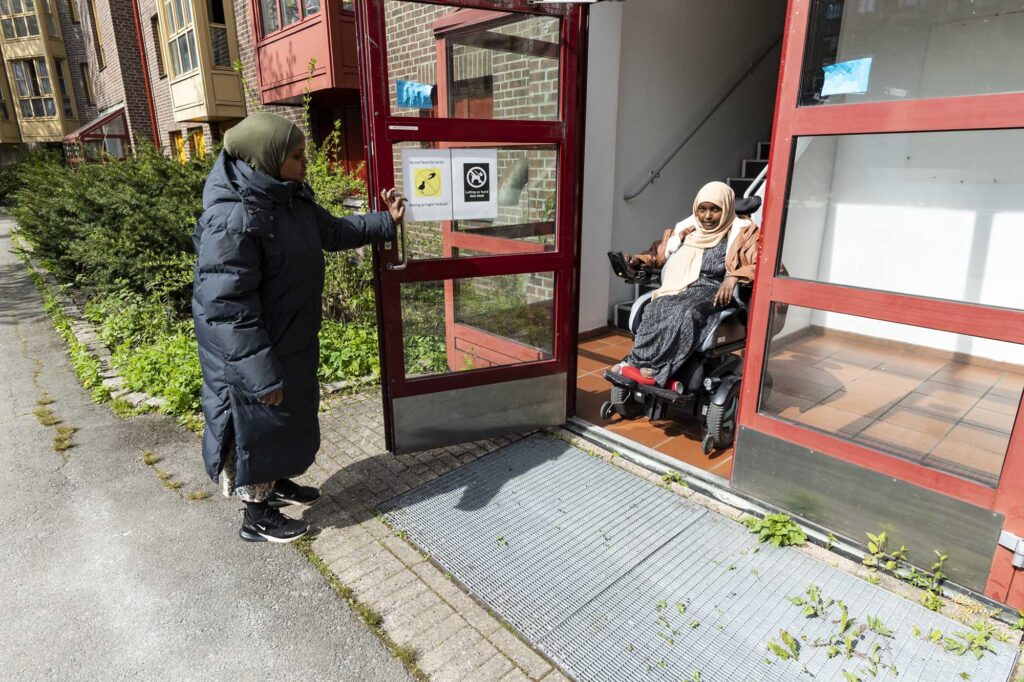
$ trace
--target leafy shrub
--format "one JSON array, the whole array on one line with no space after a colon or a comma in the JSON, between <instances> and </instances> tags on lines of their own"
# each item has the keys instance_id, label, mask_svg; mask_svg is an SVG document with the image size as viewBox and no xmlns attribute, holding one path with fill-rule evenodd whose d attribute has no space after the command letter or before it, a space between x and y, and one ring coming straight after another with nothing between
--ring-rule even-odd
<instances>
[{"instance_id":1,"label":"leafy shrub","mask_svg":"<svg viewBox=\"0 0 1024 682\"><path fill-rule=\"evenodd\" d=\"M168 402L165 411L176 416L196 412L200 407L200 392L202 384L202 377L195 337L187 327L183 327L174 333L161 336L149 345L141 347L135 347L125 344L116 349L113 355L113 362L124 379L126 387L165 398Z\"/></svg>"},{"instance_id":2,"label":"leafy shrub","mask_svg":"<svg viewBox=\"0 0 1024 682\"><path fill-rule=\"evenodd\" d=\"M131 291L126 291L110 296L93 298L85 306L85 317L99 327L99 335L104 344L111 348L116 348L124 344L136 347L154 342L159 337L173 333L179 324L174 312L168 304L154 297L147 298Z\"/></svg>"},{"instance_id":3,"label":"leafy shrub","mask_svg":"<svg viewBox=\"0 0 1024 682\"><path fill-rule=\"evenodd\" d=\"M7 206L11 206L14 202L14 196L20 185L19 178L20 168L21 164L26 157L24 153L11 162L0 164L0 205Z\"/></svg>"},{"instance_id":4,"label":"leafy shrub","mask_svg":"<svg viewBox=\"0 0 1024 682\"><path fill-rule=\"evenodd\" d=\"M322 382L332 382L341 380L354 381L370 376L377 380L380 374L376 327L366 324L349 323L347 324L326 320L320 332L320 356L319 377Z\"/></svg>"},{"instance_id":5,"label":"leafy shrub","mask_svg":"<svg viewBox=\"0 0 1024 682\"><path fill-rule=\"evenodd\" d=\"M760 542L771 542L774 546L779 547L794 545L802 545L806 543L806 535L799 525L792 520L787 514L768 514L762 519L750 518L743 521L748 528L757 535Z\"/></svg>"},{"instance_id":6,"label":"leafy shrub","mask_svg":"<svg viewBox=\"0 0 1024 682\"><path fill-rule=\"evenodd\" d=\"M201 211L202 188L212 164L212 155L183 164L168 158L153 146L143 146L123 161L82 164L72 170L63 164L58 155L42 153L25 160L20 166L14 213L21 229L57 277L91 292L108 293L124 290L168 299L183 314L187 309L193 262L191 235Z\"/></svg>"},{"instance_id":7,"label":"leafy shrub","mask_svg":"<svg viewBox=\"0 0 1024 682\"><path fill-rule=\"evenodd\" d=\"M372 285L373 281L372 260L369 249L365 247L357 250L326 254L326 266L323 308L326 319L367 324L372 322L376 313ZM335 121L334 128L321 143L308 142L307 147L307 181L320 204L335 216L349 215L353 211L343 203L350 198L365 200L367 187L359 175L361 168L352 173L347 173L334 162L343 152L341 121Z\"/></svg>"}]
</instances>

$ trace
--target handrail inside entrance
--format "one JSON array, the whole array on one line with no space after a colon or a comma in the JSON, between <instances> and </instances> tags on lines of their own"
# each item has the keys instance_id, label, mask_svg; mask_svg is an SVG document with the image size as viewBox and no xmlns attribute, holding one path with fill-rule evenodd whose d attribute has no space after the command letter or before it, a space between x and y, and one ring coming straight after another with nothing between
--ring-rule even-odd
<instances>
[{"instance_id":1,"label":"handrail inside entrance","mask_svg":"<svg viewBox=\"0 0 1024 682\"><path fill-rule=\"evenodd\" d=\"M624 195L623 200L628 201L634 199L644 192L655 180L659 178L661 173L674 158L690 141L739 87L782 42L781 34L758 58L754 60L743 74L728 90L696 125L674 148L662 161L657 167L650 172L646 180L635 190Z\"/></svg>"}]
</instances>

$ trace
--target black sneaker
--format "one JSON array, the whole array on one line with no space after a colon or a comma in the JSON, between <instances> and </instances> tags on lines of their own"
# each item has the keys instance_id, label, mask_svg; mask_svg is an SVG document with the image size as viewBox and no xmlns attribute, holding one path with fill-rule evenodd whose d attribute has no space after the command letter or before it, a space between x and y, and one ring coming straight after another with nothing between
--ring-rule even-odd
<instances>
[{"instance_id":1,"label":"black sneaker","mask_svg":"<svg viewBox=\"0 0 1024 682\"><path fill-rule=\"evenodd\" d=\"M239 535L244 541L255 542L290 543L304 536L308 531L308 525L304 522L287 517L274 508L254 505L247 505Z\"/></svg>"},{"instance_id":2,"label":"black sneaker","mask_svg":"<svg viewBox=\"0 0 1024 682\"><path fill-rule=\"evenodd\" d=\"M319 490L310 486L301 486L288 479L281 479L276 482L274 491L266 501L273 507L281 507L289 505L309 505L316 501L320 496Z\"/></svg>"}]
</instances>

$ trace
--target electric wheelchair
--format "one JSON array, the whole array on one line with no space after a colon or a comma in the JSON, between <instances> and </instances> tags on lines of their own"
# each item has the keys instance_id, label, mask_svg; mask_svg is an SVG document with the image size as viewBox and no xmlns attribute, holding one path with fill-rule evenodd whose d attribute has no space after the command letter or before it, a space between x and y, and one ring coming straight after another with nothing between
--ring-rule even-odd
<instances>
[{"instance_id":1,"label":"electric wheelchair","mask_svg":"<svg viewBox=\"0 0 1024 682\"><path fill-rule=\"evenodd\" d=\"M608 420L616 413L627 420L645 416L651 420L699 420L702 425L702 449L705 455L717 449L731 447L735 438L743 364L742 358L738 354L746 346L747 312L751 290L751 285L739 285L734 291L734 305L714 312L709 318L694 350L665 386L643 384L610 369L605 371L604 378L611 383L610 398L601 406L601 417ZM632 267L621 252L608 252L614 273L628 283L655 286L660 285L660 269L646 266ZM629 332L635 333L641 322L645 308L651 301L653 291L647 291L632 304L628 322ZM745 218L757 211L761 203L759 196L736 200L736 214Z\"/></svg>"}]
</instances>

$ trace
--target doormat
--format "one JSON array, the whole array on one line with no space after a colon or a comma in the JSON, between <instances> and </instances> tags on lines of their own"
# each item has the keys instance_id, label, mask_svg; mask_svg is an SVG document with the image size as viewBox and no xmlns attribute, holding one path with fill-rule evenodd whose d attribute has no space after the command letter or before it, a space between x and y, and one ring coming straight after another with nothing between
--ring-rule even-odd
<instances>
[{"instance_id":1,"label":"doormat","mask_svg":"<svg viewBox=\"0 0 1024 682\"><path fill-rule=\"evenodd\" d=\"M992 651L976 658L968 643L962 655L946 650L945 637L959 643L970 628L792 549L760 544L744 526L554 438L535 434L381 505L384 517L573 678L583 681L691 681L708 682L822 680L1006 681L1011 676L1018 648L991 638Z\"/></svg>"}]
</instances>

